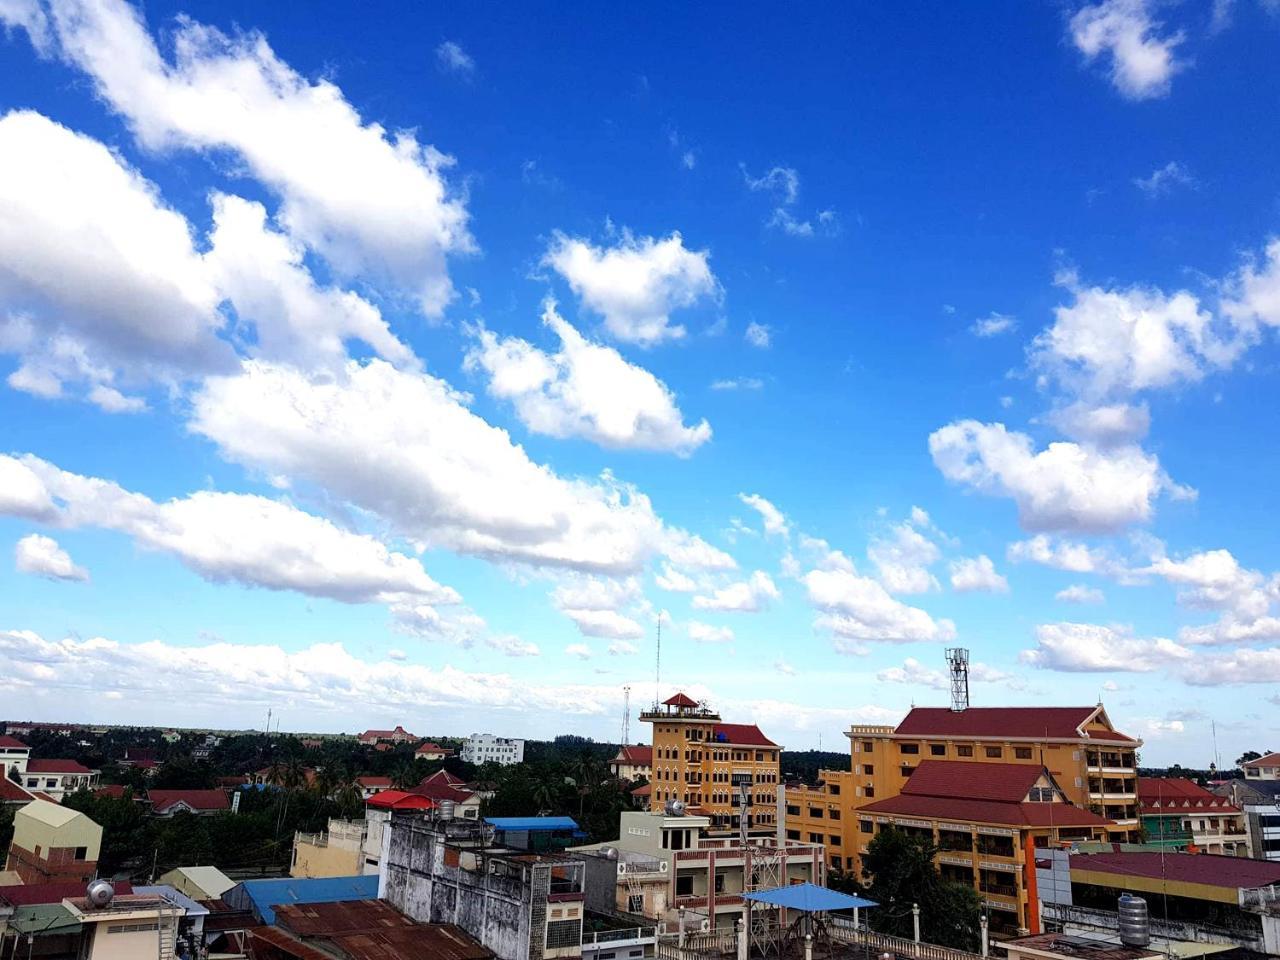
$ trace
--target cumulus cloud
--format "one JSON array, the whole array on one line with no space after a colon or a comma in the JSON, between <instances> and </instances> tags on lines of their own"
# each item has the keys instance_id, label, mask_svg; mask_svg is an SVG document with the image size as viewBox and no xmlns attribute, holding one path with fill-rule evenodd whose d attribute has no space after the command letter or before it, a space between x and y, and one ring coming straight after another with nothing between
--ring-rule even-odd
<instances>
[{"instance_id":1,"label":"cumulus cloud","mask_svg":"<svg viewBox=\"0 0 1280 960\"><path fill-rule=\"evenodd\" d=\"M929 514L917 507L908 521L895 525L887 536L872 538L867 549L867 556L876 567L878 578L891 593L909 594L924 593L938 588L938 582L928 568L940 559L940 551L936 544L916 528L929 526Z\"/></svg>"},{"instance_id":2,"label":"cumulus cloud","mask_svg":"<svg viewBox=\"0 0 1280 960\"><path fill-rule=\"evenodd\" d=\"M990 338L1004 334L1014 332L1017 328L1017 319L1011 316L994 312L987 317L977 320L970 328L971 333L980 338Z\"/></svg>"},{"instance_id":3,"label":"cumulus cloud","mask_svg":"<svg viewBox=\"0 0 1280 960\"><path fill-rule=\"evenodd\" d=\"M1150 427L1150 414L1146 404L1131 404L1119 403L1095 405L1084 402L1077 402L1055 409L1050 415L1049 420L1067 436L1105 449L1133 444L1145 437Z\"/></svg>"},{"instance_id":4,"label":"cumulus cloud","mask_svg":"<svg viewBox=\"0 0 1280 960\"><path fill-rule=\"evenodd\" d=\"M226 35L215 28L182 17L172 35L174 62L165 61L136 9L121 0L61 0L48 6L57 55L87 73L102 99L125 118L141 146L156 152L187 149L234 157L239 167L281 198L277 218L292 237L321 254L343 276L374 276L414 296L427 315L438 315L453 296L445 257L473 249L464 202L453 196L443 174L453 161L405 130L391 134L378 124L365 122L336 85L325 79L309 81L277 57L261 33Z\"/></svg>"},{"instance_id":5,"label":"cumulus cloud","mask_svg":"<svg viewBox=\"0 0 1280 960\"><path fill-rule=\"evenodd\" d=\"M1185 40L1182 33L1165 33L1161 24L1152 17L1149 0L1103 0L1099 3L1085 6L1075 13L1069 24L1070 38L1087 62L1108 60L1111 83L1127 99L1140 100L1164 97L1169 93L1173 76L1186 65L1176 58L1176 48Z\"/></svg>"},{"instance_id":6,"label":"cumulus cloud","mask_svg":"<svg viewBox=\"0 0 1280 960\"><path fill-rule=\"evenodd\" d=\"M592 654L590 647L585 644L576 643L565 646L564 653L569 656L581 660L586 660L591 658Z\"/></svg>"},{"instance_id":7,"label":"cumulus cloud","mask_svg":"<svg viewBox=\"0 0 1280 960\"><path fill-rule=\"evenodd\" d=\"M1136 187L1150 198L1155 198L1170 192L1180 186L1195 188L1197 182L1184 165L1176 161L1170 161L1164 165L1154 170L1149 176L1134 178L1133 182Z\"/></svg>"},{"instance_id":8,"label":"cumulus cloud","mask_svg":"<svg viewBox=\"0 0 1280 960\"><path fill-rule=\"evenodd\" d=\"M751 494L739 493L739 500L744 504L750 507L760 515L763 527L767 534L785 537L789 535L789 526L785 515L770 501L758 494Z\"/></svg>"},{"instance_id":9,"label":"cumulus cloud","mask_svg":"<svg viewBox=\"0 0 1280 960\"><path fill-rule=\"evenodd\" d=\"M540 655L540 650L536 644L526 641L515 635L507 634L503 635L492 635L486 638L486 645L500 652L509 657L530 657Z\"/></svg>"},{"instance_id":10,"label":"cumulus cloud","mask_svg":"<svg viewBox=\"0 0 1280 960\"><path fill-rule=\"evenodd\" d=\"M1221 308L1222 312L1235 326L1249 336L1255 336L1259 327L1280 328L1280 238L1273 238L1267 243L1261 260L1251 256L1225 283L1225 296Z\"/></svg>"},{"instance_id":11,"label":"cumulus cloud","mask_svg":"<svg viewBox=\"0 0 1280 960\"><path fill-rule=\"evenodd\" d=\"M671 312L719 297L720 287L709 265L709 250L694 251L687 249L678 231L661 240L650 237L636 237L626 230L612 247L598 247L586 240L557 233L542 262L563 276L585 307L602 317L607 331L618 340L647 347L687 335L684 326L670 322Z\"/></svg>"},{"instance_id":12,"label":"cumulus cloud","mask_svg":"<svg viewBox=\"0 0 1280 960\"><path fill-rule=\"evenodd\" d=\"M19 572L55 580L70 581L87 581L89 577L88 571L74 563L68 553L52 538L38 534L31 534L20 539L15 546L15 567Z\"/></svg>"},{"instance_id":13,"label":"cumulus cloud","mask_svg":"<svg viewBox=\"0 0 1280 960\"><path fill-rule=\"evenodd\" d=\"M1156 457L1133 445L1106 450L1071 442L1054 442L1036 453L1029 435L1010 431L1002 424L984 424L970 419L949 424L929 435L929 447L935 464L946 478L980 492L1014 499L1022 526L1031 530L1098 532L1112 532L1152 518L1154 500L1164 492L1176 498L1194 497L1194 492L1172 482L1162 470Z\"/></svg>"},{"instance_id":14,"label":"cumulus cloud","mask_svg":"<svg viewBox=\"0 0 1280 960\"><path fill-rule=\"evenodd\" d=\"M1020 658L1023 662L1038 668L1067 672L1150 672L1160 668L1187 662L1194 657L1191 651L1169 639L1136 637L1129 627L1067 622L1040 625L1036 629L1036 648L1022 651Z\"/></svg>"},{"instance_id":15,"label":"cumulus cloud","mask_svg":"<svg viewBox=\"0 0 1280 960\"><path fill-rule=\"evenodd\" d=\"M1031 562L1069 572L1110 574L1118 570L1121 564L1108 550L1090 547L1086 544L1043 534L1039 534L1027 540L1011 543L1006 550L1007 558L1014 563Z\"/></svg>"},{"instance_id":16,"label":"cumulus cloud","mask_svg":"<svg viewBox=\"0 0 1280 960\"><path fill-rule=\"evenodd\" d=\"M714 644L731 642L734 638L734 634L731 628L722 626L716 626L697 621L688 621L687 630L690 639L700 643Z\"/></svg>"},{"instance_id":17,"label":"cumulus cloud","mask_svg":"<svg viewBox=\"0 0 1280 960\"><path fill-rule=\"evenodd\" d=\"M639 647L633 643L623 640L619 640L610 644L608 648L608 653L612 656L628 656L633 655L639 652Z\"/></svg>"},{"instance_id":18,"label":"cumulus cloud","mask_svg":"<svg viewBox=\"0 0 1280 960\"><path fill-rule=\"evenodd\" d=\"M945 641L955 638L955 623L946 619L935 620L924 610L909 606L891 596L880 582L847 569L813 569L802 578L810 603L821 612L815 625L834 634L837 652L861 653L865 642L904 643L922 641Z\"/></svg>"},{"instance_id":19,"label":"cumulus cloud","mask_svg":"<svg viewBox=\"0 0 1280 960\"><path fill-rule=\"evenodd\" d=\"M1007 579L996 571L992 560L984 554L973 558L961 558L950 563L950 582L953 589L958 592L979 592L1008 593L1009 587Z\"/></svg>"},{"instance_id":20,"label":"cumulus cloud","mask_svg":"<svg viewBox=\"0 0 1280 960\"><path fill-rule=\"evenodd\" d=\"M1198 658L1195 669L1187 672L1185 679L1188 684L1209 686L1260 683L1280 683L1280 646L1261 650L1241 649L1225 654Z\"/></svg>"},{"instance_id":21,"label":"cumulus cloud","mask_svg":"<svg viewBox=\"0 0 1280 960\"><path fill-rule=\"evenodd\" d=\"M683 572L673 567L669 564L664 564L661 570L655 577L655 582L657 586L670 592L687 593L695 592L698 588L696 581Z\"/></svg>"},{"instance_id":22,"label":"cumulus cloud","mask_svg":"<svg viewBox=\"0 0 1280 960\"><path fill-rule=\"evenodd\" d=\"M233 351L217 334L224 322L217 309L220 296L193 244L187 220L164 204L152 184L97 142L30 111L12 111L0 119L0 299L0 351L18 354L22 364L10 379L10 386L46 397L59 397L66 382L104 388L97 401L105 409L126 409L130 401L111 385L119 377L132 384L228 369L234 365Z\"/></svg>"},{"instance_id":23,"label":"cumulus cloud","mask_svg":"<svg viewBox=\"0 0 1280 960\"><path fill-rule=\"evenodd\" d=\"M766 609L770 601L780 598L780 593L773 581L767 573L757 570L747 580L735 582L715 590L709 595L698 595L693 597L692 605L695 609L716 611L756 613Z\"/></svg>"},{"instance_id":24,"label":"cumulus cloud","mask_svg":"<svg viewBox=\"0 0 1280 960\"><path fill-rule=\"evenodd\" d=\"M575 623L583 636L622 640L636 639L644 635L644 627L630 616L625 615L621 611L643 600L639 581L633 577L619 579L599 577L570 577L563 582L552 592L552 601L559 610Z\"/></svg>"},{"instance_id":25,"label":"cumulus cloud","mask_svg":"<svg viewBox=\"0 0 1280 960\"><path fill-rule=\"evenodd\" d=\"M517 337L500 338L484 328L476 330L476 344L467 352L465 364L469 370L482 370L489 376L488 391L494 397L511 401L521 422L534 432L559 438L581 437L608 448L659 450L686 456L711 438L712 430L706 419L687 427L670 389L646 369L628 362L615 349L588 341L557 313L554 301L546 301L541 321L560 339L560 351L550 354Z\"/></svg>"},{"instance_id":26,"label":"cumulus cloud","mask_svg":"<svg viewBox=\"0 0 1280 960\"><path fill-rule=\"evenodd\" d=\"M1104 595L1100 589L1081 584L1073 584L1055 593L1055 599L1061 602L1076 604L1100 604L1104 602Z\"/></svg>"}]
</instances>

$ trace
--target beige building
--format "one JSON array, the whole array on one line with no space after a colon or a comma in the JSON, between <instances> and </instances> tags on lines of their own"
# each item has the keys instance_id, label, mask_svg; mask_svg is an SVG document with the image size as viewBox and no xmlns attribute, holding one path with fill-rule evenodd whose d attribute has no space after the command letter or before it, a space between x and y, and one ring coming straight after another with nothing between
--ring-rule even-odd
<instances>
[{"instance_id":1,"label":"beige building","mask_svg":"<svg viewBox=\"0 0 1280 960\"><path fill-rule=\"evenodd\" d=\"M1247 780L1280 780L1280 753L1270 753L1257 759L1244 763L1241 768Z\"/></svg>"},{"instance_id":2,"label":"beige building","mask_svg":"<svg viewBox=\"0 0 1280 960\"><path fill-rule=\"evenodd\" d=\"M84 814L38 798L15 813L13 837L9 849L5 870L16 872L25 885L54 882L87 882L95 877L102 839L102 828Z\"/></svg>"},{"instance_id":3,"label":"beige building","mask_svg":"<svg viewBox=\"0 0 1280 960\"><path fill-rule=\"evenodd\" d=\"M363 845L366 835L366 825L364 821L351 821L330 819L327 832L313 834L298 832L295 837L290 875L296 877L348 877L365 874Z\"/></svg>"},{"instance_id":4,"label":"beige building","mask_svg":"<svg viewBox=\"0 0 1280 960\"><path fill-rule=\"evenodd\" d=\"M158 882L172 887L181 893L195 900L216 899L235 886L235 882L215 867L211 866L191 866L175 868L159 877Z\"/></svg>"},{"instance_id":5,"label":"beige building","mask_svg":"<svg viewBox=\"0 0 1280 960\"><path fill-rule=\"evenodd\" d=\"M614 776L621 780L631 781L643 778L647 780L652 778L652 760L653 748L647 745L623 745L615 756L610 762L610 769Z\"/></svg>"},{"instance_id":6,"label":"beige building","mask_svg":"<svg viewBox=\"0 0 1280 960\"><path fill-rule=\"evenodd\" d=\"M162 897L147 895L123 895L114 897L106 906L91 905L83 898L67 898L62 905L81 925L80 960L139 960L144 957L159 960L174 960L179 922L185 911Z\"/></svg>"}]
</instances>

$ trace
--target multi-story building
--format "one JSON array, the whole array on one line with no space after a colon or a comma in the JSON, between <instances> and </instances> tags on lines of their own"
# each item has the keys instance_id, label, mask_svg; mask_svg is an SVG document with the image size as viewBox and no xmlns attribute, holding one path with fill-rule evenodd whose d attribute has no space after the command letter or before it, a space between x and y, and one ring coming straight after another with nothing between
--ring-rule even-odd
<instances>
[{"instance_id":1,"label":"multi-story building","mask_svg":"<svg viewBox=\"0 0 1280 960\"><path fill-rule=\"evenodd\" d=\"M495 763L501 765L512 765L523 762L525 740L499 737L489 734L479 734L473 733L462 747L460 757L463 761L473 764Z\"/></svg>"},{"instance_id":2,"label":"multi-story building","mask_svg":"<svg viewBox=\"0 0 1280 960\"><path fill-rule=\"evenodd\" d=\"M1142 778L1138 780L1139 809L1145 842L1170 850L1249 856L1249 847L1244 811L1233 805L1225 798L1213 793L1190 780L1179 778Z\"/></svg>"},{"instance_id":3,"label":"multi-story building","mask_svg":"<svg viewBox=\"0 0 1280 960\"><path fill-rule=\"evenodd\" d=\"M780 783L779 757L782 747L765 736L755 724L728 724L716 713L681 692L641 714L641 721L653 724L650 811L662 811L668 801L683 801L689 813L708 817L710 830L738 830L740 821L742 789L745 785L750 804L752 825L776 828L775 802Z\"/></svg>"},{"instance_id":4,"label":"multi-story building","mask_svg":"<svg viewBox=\"0 0 1280 960\"><path fill-rule=\"evenodd\" d=\"M1246 780L1280 780L1280 753L1270 753L1241 765Z\"/></svg>"},{"instance_id":5,"label":"multi-story building","mask_svg":"<svg viewBox=\"0 0 1280 960\"><path fill-rule=\"evenodd\" d=\"M99 771L90 769L73 760L32 758L28 760L22 778L22 784L28 791L37 791L58 802L67 794L83 789L93 789L98 785Z\"/></svg>"},{"instance_id":6,"label":"multi-story building","mask_svg":"<svg viewBox=\"0 0 1280 960\"><path fill-rule=\"evenodd\" d=\"M857 859L865 842L853 812L865 804L897 796L922 760L960 761L981 764L1025 764L1046 769L1069 802L1113 822L1107 833L1115 840L1136 839L1139 833L1137 801L1137 751L1142 742L1115 730L1101 705L1081 707L932 708L914 707L898 726L854 725L846 732L852 748L849 771L821 770L818 783L786 789L786 825L789 837L826 837L829 867L856 874L861 870Z\"/></svg>"},{"instance_id":7,"label":"multi-story building","mask_svg":"<svg viewBox=\"0 0 1280 960\"><path fill-rule=\"evenodd\" d=\"M398 725L392 730L382 730L370 729L358 735L356 740L363 745L376 745L380 743L387 743L394 744L405 743L420 739L407 731L402 726Z\"/></svg>"},{"instance_id":8,"label":"multi-story building","mask_svg":"<svg viewBox=\"0 0 1280 960\"><path fill-rule=\"evenodd\" d=\"M603 883L616 874L616 910L675 925L683 909L688 929L697 929L703 922L709 927L731 928L743 912L743 892L803 882L822 884L825 876L823 846L773 836L749 838L745 845L737 838L712 836L710 817L694 815L672 815L660 812L625 812L620 815L619 839L572 850L592 857L587 874L594 880L597 869Z\"/></svg>"},{"instance_id":9,"label":"multi-story building","mask_svg":"<svg viewBox=\"0 0 1280 960\"><path fill-rule=\"evenodd\" d=\"M1251 856L1263 860L1280 861L1280 779L1242 779L1236 778L1214 786L1213 791L1220 796L1226 797L1232 805L1243 811Z\"/></svg>"},{"instance_id":10,"label":"multi-story building","mask_svg":"<svg viewBox=\"0 0 1280 960\"><path fill-rule=\"evenodd\" d=\"M154 957L158 960L175 960L180 924L186 913L184 908L164 897L151 894L116 895L105 907L95 904L82 897L64 899L63 906L80 925L80 944L77 956L89 960L117 960L121 958Z\"/></svg>"},{"instance_id":11,"label":"multi-story building","mask_svg":"<svg viewBox=\"0 0 1280 960\"><path fill-rule=\"evenodd\" d=\"M652 747L647 745L622 745L617 754L610 762L610 772L620 780L630 781L642 778L650 779L652 775Z\"/></svg>"},{"instance_id":12,"label":"multi-story building","mask_svg":"<svg viewBox=\"0 0 1280 960\"><path fill-rule=\"evenodd\" d=\"M7 778L11 770L16 772L20 775L25 773L30 754L30 748L24 743L11 736L5 735L0 737L0 776Z\"/></svg>"},{"instance_id":13,"label":"multi-story building","mask_svg":"<svg viewBox=\"0 0 1280 960\"><path fill-rule=\"evenodd\" d=\"M87 882L95 877L102 839L102 828L84 814L51 802L37 799L17 810L5 870L16 872L23 884L39 884L57 882Z\"/></svg>"}]
</instances>

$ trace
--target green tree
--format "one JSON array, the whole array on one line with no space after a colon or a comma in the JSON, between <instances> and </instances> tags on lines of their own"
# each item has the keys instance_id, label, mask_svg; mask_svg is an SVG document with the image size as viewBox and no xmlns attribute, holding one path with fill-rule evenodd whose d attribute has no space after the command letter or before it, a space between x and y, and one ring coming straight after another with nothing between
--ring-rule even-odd
<instances>
[{"instance_id":1,"label":"green tree","mask_svg":"<svg viewBox=\"0 0 1280 960\"><path fill-rule=\"evenodd\" d=\"M413 762L405 762L396 767L391 776L392 787L399 790L409 790L418 785L423 779Z\"/></svg>"},{"instance_id":2,"label":"green tree","mask_svg":"<svg viewBox=\"0 0 1280 960\"><path fill-rule=\"evenodd\" d=\"M9 804L1 804L0 809L0 849L7 852L13 835L16 807Z\"/></svg>"},{"instance_id":3,"label":"green tree","mask_svg":"<svg viewBox=\"0 0 1280 960\"><path fill-rule=\"evenodd\" d=\"M1244 764L1261 758L1264 754L1257 751L1249 750L1243 753L1236 761L1236 766L1243 766Z\"/></svg>"},{"instance_id":4,"label":"green tree","mask_svg":"<svg viewBox=\"0 0 1280 960\"><path fill-rule=\"evenodd\" d=\"M979 945L980 897L972 887L943 879L933 862L938 850L929 838L889 827L881 830L868 845L862 859L866 895L881 905L870 912L869 921L873 928L883 933L910 938L913 934L912 903L920 905L921 938L928 942L973 952Z\"/></svg>"}]
</instances>

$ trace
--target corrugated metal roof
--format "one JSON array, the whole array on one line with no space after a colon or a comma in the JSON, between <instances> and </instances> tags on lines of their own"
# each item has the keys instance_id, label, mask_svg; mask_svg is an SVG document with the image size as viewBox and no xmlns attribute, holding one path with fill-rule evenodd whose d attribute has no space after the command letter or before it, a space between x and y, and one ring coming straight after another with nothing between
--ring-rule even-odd
<instances>
[{"instance_id":1,"label":"corrugated metal roof","mask_svg":"<svg viewBox=\"0 0 1280 960\"><path fill-rule=\"evenodd\" d=\"M509 831L547 832L561 830L579 831L579 826L571 817L563 816L547 816L545 817L512 817L486 818L485 822L489 823L499 830Z\"/></svg>"},{"instance_id":2,"label":"corrugated metal roof","mask_svg":"<svg viewBox=\"0 0 1280 960\"><path fill-rule=\"evenodd\" d=\"M373 899L355 901L288 904L280 904L276 909L276 924L299 936L306 937L328 936L417 926L414 922L385 901Z\"/></svg>"},{"instance_id":3,"label":"corrugated metal roof","mask_svg":"<svg viewBox=\"0 0 1280 960\"><path fill-rule=\"evenodd\" d=\"M1280 862L1275 862L1223 855L1147 852L1113 852L1090 854L1072 854L1070 858L1071 869L1208 885L1227 888L1244 889L1280 883Z\"/></svg>"},{"instance_id":4,"label":"corrugated metal roof","mask_svg":"<svg viewBox=\"0 0 1280 960\"><path fill-rule=\"evenodd\" d=\"M43 904L59 904L65 899L83 896L86 892L87 884L76 881L9 886L0 888L0 900L6 901L15 906ZM130 883L126 881L112 883L117 895L128 895L134 892Z\"/></svg>"},{"instance_id":5,"label":"corrugated metal roof","mask_svg":"<svg viewBox=\"0 0 1280 960\"><path fill-rule=\"evenodd\" d=\"M333 938L332 942L354 960L490 960L494 954L459 928L450 924L419 925L409 930L400 930L374 934L356 934Z\"/></svg>"},{"instance_id":6,"label":"corrugated metal roof","mask_svg":"<svg viewBox=\"0 0 1280 960\"><path fill-rule=\"evenodd\" d=\"M38 798L19 809L17 816L30 817L51 827L61 827L78 818L89 820L82 813L48 800Z\"/></svg>"}]
</instances>

